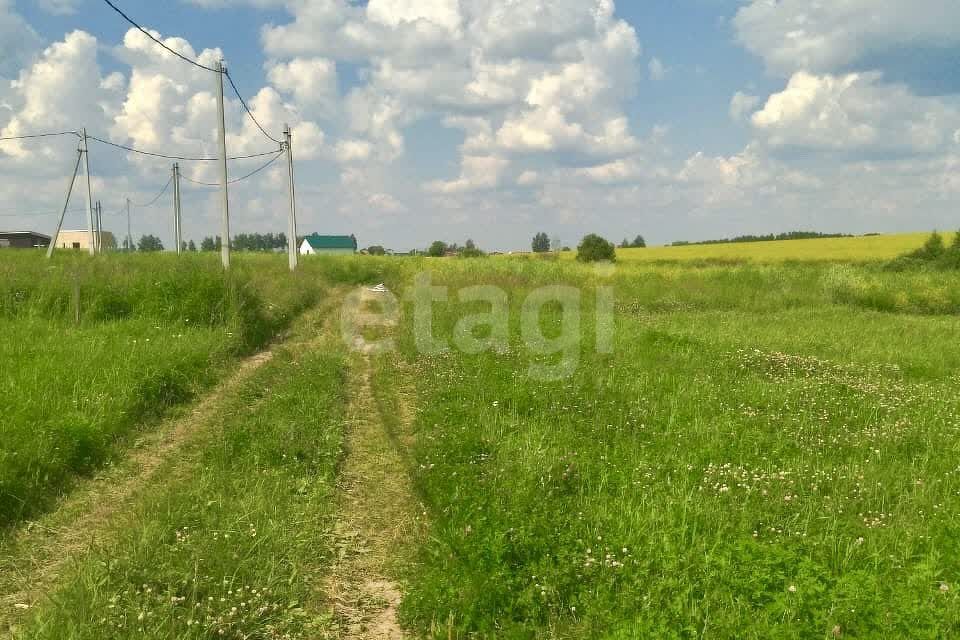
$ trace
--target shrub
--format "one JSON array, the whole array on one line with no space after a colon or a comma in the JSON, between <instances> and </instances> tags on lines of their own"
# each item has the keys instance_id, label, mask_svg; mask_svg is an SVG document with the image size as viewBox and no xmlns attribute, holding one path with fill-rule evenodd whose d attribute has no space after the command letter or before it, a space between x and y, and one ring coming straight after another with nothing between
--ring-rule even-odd
<instances>
[{"instance_id":1,"label":"shrub","mask_svg":"<svg viewBox=\"0 0 960 640\"><path fill-rule=\"evenodd\" d=\"M918 259L932 261L942 257L946 251L945 244L943 238L938 232L934 231L922 247L908 256Z\"/></svg>"},{"instance_id":2,"label":"shrub","mask_svg":"<svg viewBox=\"0 0 960 640\"><path fill-rule=\"evenodd\" d=\"M948 249L942 236L936 230L919 249L897 258L886 265L886 270L899 272L919 269L930 268L940 270L955 270L960 269L960 232L956 235Z\"/></svg>"},{"instance_id":3,"label":"shrub","mask_svg":"<svg viewBox=\"0 0 960 640\"><path fill-rule=\"evenodd\" d=\"M595 234L590 234L585 236L578 247L577 260L581 262L590 262L611 261L615 261L615 248L613 244L600 236Z\"/></svg>"}]
</instances>

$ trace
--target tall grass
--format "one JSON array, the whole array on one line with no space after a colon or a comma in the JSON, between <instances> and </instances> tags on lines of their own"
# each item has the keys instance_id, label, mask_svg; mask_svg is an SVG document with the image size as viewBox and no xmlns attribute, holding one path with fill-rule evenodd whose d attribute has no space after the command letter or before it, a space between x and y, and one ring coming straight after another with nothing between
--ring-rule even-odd
<instances>
[{"instance_id":1,"label":"tall grass","mask_svg":"<svg viewBox=\"0 0 960 640\"><path fill-rule=\"evenodd\" d=\"M0 391L4 400L0 449L0 529L46 510L78 475L91 473L105 463L129 434L154 422L171 407L185 402L226 374L234 358L264 345L304 309L315 303L327 288L326 265L314 264L291 276L281 257L240 256L230 274L224 274L215 256L115 255L98 258L61 253L49 262L34 252L0 254Z\"/></svg>"},{"instance_id":2,"label":"tall grass","mask_svg":"<svg viewBox=\"0 0 960 640\"><path fill-rule=\"evenodd\" d=\"M92 551L73 564L51 597L26 613L16 637L35 639L170 638L304 638L333 637L334 627L329 617L318 613L318 573L335 551L329 544L337 462L340 457L344 400L343 352L336 342L308 353L284 351L225 403L222 419L194 441L174 467L179 473L166 470L125 519L112 524L112 545Z\"/></svg>"},{"instance_id":3,"label":"tall grass","mask_svg":"<svg viewBox=\"0 0 960 640\"><path fill-rule=\"evenodd\" d=\"M837 300L829 267L788 266L658 270L622 268L617 276L617 343L613 354L597 354L591 349L592 313L584 313L582 361L574 376L553 383L530 379L526 367L538 357L524 349L513 323L512 348L505 353L420 355L407 332L402 353L421 398L412 468L432 528L409 575L404 620L431 638L641 638L952 637L960 634L960 487L955 448L960 425L957 326L953 318L875 313L861 299ZM552 265L507 269L514 314L528 290L557 280ZM450 262L434 267L434 281L461 286L486 282L483 273ZM449 336L464 309L453 303L437 303L434 321L438 334ZM874 268L851 268L848 274L896 289L906 282ZM576 278L587 301L602 278L585 269ZM381 392L402 374L402 367L379 376ZM547 309L542 325L555 328L560 318ZM503 283L505 271L498 268L492 278Z\"/></svg>"},{"instance_id":4,"label":"tall grass","mask_svg":"<svg viewBox=\"0 0 960 640\"><path fill-rule=\"evenodd\" d=\"M908 270L896 272L835 266L828 271L824 278L824 286L833 301L885 312L933 315L949 314L954 315L960 312L960 273L953 271Z\"/></svg>"}]
</instances>

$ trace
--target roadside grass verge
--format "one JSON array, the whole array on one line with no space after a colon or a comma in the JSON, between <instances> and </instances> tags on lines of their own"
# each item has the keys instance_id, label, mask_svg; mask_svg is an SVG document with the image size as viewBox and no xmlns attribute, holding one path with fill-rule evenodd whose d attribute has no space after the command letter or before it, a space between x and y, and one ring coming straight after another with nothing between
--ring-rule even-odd
<instances>
[{"instance_id":1,"label":"roadside grass verge","mask_svg":"<svg viewBox=\"0 0 960 640\"><path fill-rule=\"evenodd\" d=\"M315 608L319 575L330 554L330 519L334 505L335 473L341 450L344 400L344 353L336 340L331 339L307 349L302 342L282 350L228 401L218 420L193 443L182 459L172 461L157 483L140 498L134 512L110 524L116 540L77 559L42 605L26 613L14 637L64 639L143 638L317 638L329 631L330 619Z\"/></svg>"},{"instance_id":2,"label":"roadside grass verge","mask_svg":"<svg viewBox=\"0 0 960 640\"><path fill-rule=\"evenodd\" d=\"M695 287L697 275L683 274L692 284L678 293L667 276L631 286L631 267L612 278L618 282L617 344L613 354L595 354L591 344L593 287L605 281L586 268L571 281L584 287L580 365L572 376L553 382L529 378L528 365L541 361L521 345L515 320L527 290L558 281L555 263L514 275L509 291L512 311L510 350L503 353L420 355L407 324L401 344L419 397L413 452L415 481L431 527L408 574L402 618L415 628L435 638L641 638L950 637L960 634L960 474L957 470L960 382L950 364L960 359L960 346L949 338L952 319L871 313L853 305L835 305L819 283L822 270L804 267L740 268L716 277L724 287ZM434 284L487 284L483 275L451 262L434 268ZM466 309L457 303L436 303L433 320L437 334L449 338ZM682 309L635 310L658 296L674 296L686 303ZM563 317L548 306L540 319L544 329L559 329ZM929 367L922 364L933 348L946 354Z\"/></svg>"}]
</instances>

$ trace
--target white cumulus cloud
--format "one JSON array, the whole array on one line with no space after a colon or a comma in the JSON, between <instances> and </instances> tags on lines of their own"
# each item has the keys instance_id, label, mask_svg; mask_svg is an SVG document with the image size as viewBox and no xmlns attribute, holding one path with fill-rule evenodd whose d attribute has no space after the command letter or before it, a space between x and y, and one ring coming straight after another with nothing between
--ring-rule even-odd
<instances>
[{"instance_id":1,"label":"white cumulus cloud","mask_svg":"<svg viewBox=\"0 0 960 640\"><path fill-rule=\"evenodd\" d=\"M762 109L752 115L752 125L773 146L793 146L841 150L869 149L904 150L919 152L936 151L951 143L954 133L960 126L960 110L938 99L917 96L901 85L884 84L879 73L856 73L841 75L816 75L799 71L792 77L784 90L771 96Z\"/></svg>"},{"instance_id":2,"label":"white cumulus cloud","mask_svg":"<svg viewBox=\"0 0 960 640\"><path fill-rule=\"evenodd\" d=\"M762 58L770 69L788 75L800 69L817 72L836 71L862 60L867 55L920 44L954 47L960 44L960 4L952 0L913 0L909 1L852 0L817 2L806 0L751 0L737 12L733 22L739 40L749 50Z\"/></svg>"}]
</instances>

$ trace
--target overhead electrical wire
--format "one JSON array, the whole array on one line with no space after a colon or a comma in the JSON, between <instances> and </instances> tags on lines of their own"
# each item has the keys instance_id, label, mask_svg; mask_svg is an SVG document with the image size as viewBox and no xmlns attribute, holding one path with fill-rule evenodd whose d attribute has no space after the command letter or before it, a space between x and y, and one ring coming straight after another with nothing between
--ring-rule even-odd
<instances>
[{"instance_id":1,"label":"overhead electrical wire","mask_svg":"<svg viewBox=\"0 0 960 640\"><path fill-rule=\"evenodd\" d=\"M266 163L249 173L241 177L230 180L227 183L228 185L240 182L250 178L265 170L276 162L286 152L282 151L278 153ZM191 183L202 186L213 187L217 187L221 185L218 183L211 183L197 180L183 174L181 174L181 178Z\"/></svg>"},{"instance_id":2,"label":"overhead electrical wire","mask_svg":"<svg viewBox=\"0 0 960 640\"><path fill-rule=\"evenodd\" d=\"M180 59L199 68L212 72L218 72L217 69L204 65L176 51L164 43L136 22L109 0L103 0L109 6L125 20L157 44Z\"/></svg>"},{"instance_id":3,"label":"overhead electrical wire","mask_svg":"<svg viewBox=\"0 0 960 640\"><path fill-rule=\"evenodd\" d=\"M174 50L152 34L131 18L114 4L111 0L104 0L109 6L129 23L157 44L169 52L186 62L190 64L205 70L216 73L221 73L226 76L234 92L237 96L247 114L265 136L277 144L282 145L280 141L269 134L256 118L244 100L228 70L224 68L220 69L213 68L202 64Z\"/></svg>"},{"instance_id":4,"label":"overhead electrical wire","mask_svg":"<svg viewBox=\"0 0 960 640\"><path fill-rule=\"evenodd\" d=\"M147 156L173 160L201 162L211 162L221 160L217 157L201 157L179 156L141 150L136 148L103 139L93 136L88 136L88 139L129 152ZM276 150L267 151L251 154L236 156L229 156L227 160L239 160L256 158L270 156L279 152Z\"/></svg>"},{"instance_id":5,"label":"overhead electrical wire","mask_svg":"<svg viewBox=\"0 0 960 640\"><path fill-rule=\"evenodd\" d=\"M181 174L181 178L186 181L193 184L202 186L215 187L220 185L217 183L212 183L201 181L191 178L185 174Z\"/></svg>"},{"instance_id":6,"label":"overhead electrical wire","mask_svg":"<svg viewBox=\"0 0 960 640\"><path fill-rule=\"evenodd\" d=\"M195 157L177 156L140 150L129 146L113 142L93 136L88 136L88 139L113 147L129 152L147 156L173 160L190 161L213 161L218 158L202 157Z\"/></svg>"},{"instance_id":7,"label":"overhead electrical wire","mask_svg":"<svg viewBox=\"0 0 960 640\"><path fill-rule=\"evenodd\" d=\"M220 65L216 68L205 65L173 49L135 21L110 0L103 1L127 22L156 44L176 57L198 68L225 76L248 116L254 123L261 133L280 147L279 151L272 151L225 158L231 160L249 159L274 155L266 163L241 177L230 180L226 184L235 184L251 178L273 165L286 151L285 144L269 134L253 114L228 71ZM128 152L151 157L182 161L209 162L221 160L217 157L198 157L182 156L146 151L93 136L85 136L76 131L68 131L28 135L0 137L0 142L72 135L82 139L86 138ZM172 175L161 190L148 204L130 204L139 208L149 207L156 203L169 188L173 180ZM216 187L217 183L202 182L181 174L185 180L198 185ZM44 213L29 214L7 213L0 213L0 216L55 215Z\"/></svg>"},{"instance_id":8,"label":"overhead electrical wire","mask_svg":"<svg viewBox=\"0 0 960 640\"><path fill-rule=\"evenodd\" d=\"M264 135L272 141L282 146L283 143L269 134L252 113L238 89L229 71L225 71L224 74L227 78L230 85L240 101L241 104L249 117Z\"/></svg>"},{"instance_id":9,"label":"overhead electrical wire","mask_svg":"<svg viewBox=\"0 0 960 640\"><path fill-rule=\"evenodd\" d=\"M157 195L150 201L146 204L142 204L131 202L131 205L138 208L144 208L149 207L156 203L166 192L169 188L173 180L173 176L171 175L167 182Z\"/></svg>"},{"instance_id":10,"label":"overhead electrical wire","mask_svg":"<svg viewBox=\"0 0 960 640\"><path fill-rule=\"evenodd\" d=\"M16 136L12 136L0 137L0 141L9 141L33 139L71 135L73 135L79 138L80 136L79 132L73 131L67 131L65 132L60 132L36 134Z\"/></svg>"},{"instance_id":11,"label":"overhead electrical wire","mask_svg":"<svg viewBox=\"0 0 960 640\"><path fill-rule=\"evenodd\" d=\"M272 158L266 163L260 167L245 175L232 181L231 180L231 184L243 181L252 177L256 175L265 170L275 163L286 152L282 151Z\"/></svg>"}]
</instances>

